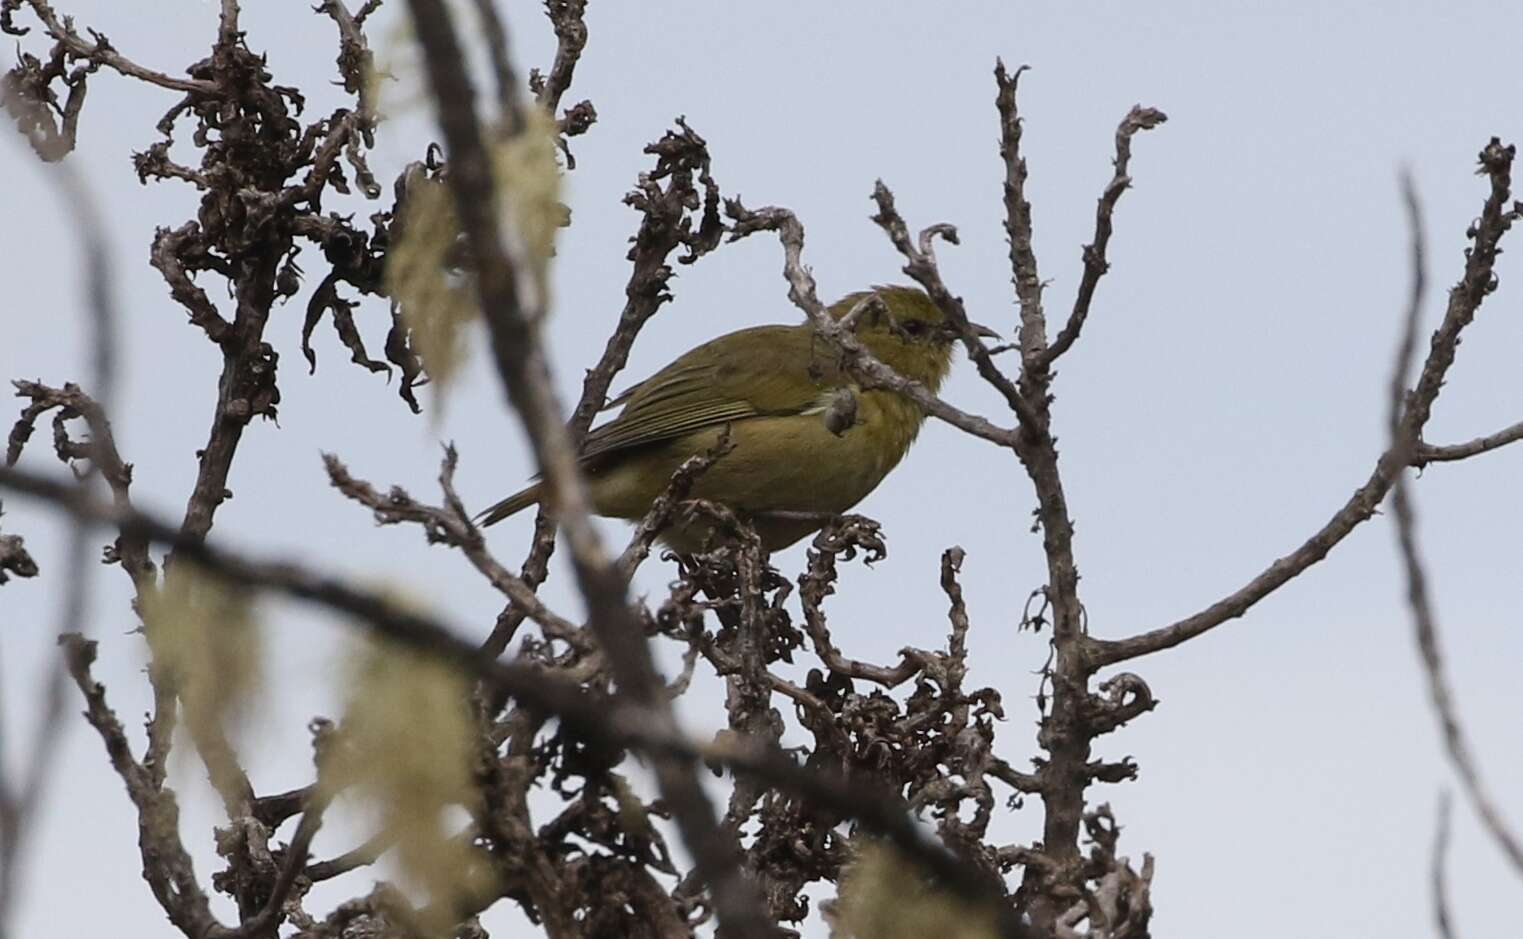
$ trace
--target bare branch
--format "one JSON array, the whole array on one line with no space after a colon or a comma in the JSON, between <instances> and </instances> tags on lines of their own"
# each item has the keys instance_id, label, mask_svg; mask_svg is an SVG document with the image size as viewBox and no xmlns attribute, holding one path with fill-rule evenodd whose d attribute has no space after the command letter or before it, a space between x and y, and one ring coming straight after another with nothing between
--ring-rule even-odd
<instances>
[{"instance_id":1,"label":"bare branch","mask_svg":"<svg viewBox=\"0 0 1523 939\"><path fill-rule=\"evenodd\" d=\"M614 749L636 747L655 756L677 756L690 761L706 760L729 766L860 822L866 829L889 839L962 897L1003 910L1004 936L1029 935L1002 900L1003 890L962 859L927 837L895 795L878 790L870 777L843 778L822 769L801 767L783 752L733 740L699 745L676 733L657 713L633 701L616 708L577 685L536 666L502 663L486 655L439 619L398 605L383 595L354 588L338 578L286 563L255 560L229 551L137 510L112 507L89 499L69 484L12 468L0 468L0 486L45 500L70 514L116 526L133 535L171 546L214 575L245 587L261 587L352 615L374 634L454 665L529 706L557 717L584 740ZM133 760L113 715L103 733L114 761L124 760L131 793L140 790L139 774L148 772ZM87 680L92 707L98 693L103 708L103 692ZM93 642L78 647L93 653Z\"/></svg>"},{"instance_id":2,"label":"bare branch","mask_svg":"<svg viewBox=\"0 0 1523 939\"><path fill-rule=\"evenodd\" d=\"M199 225L192 221L175 230L161 229L155 235L150 261L159 270L170 287L172 296L190 313L190 322L203 330L214 343L222 344L229 339L233 327L218 311L204 290L193 282L181 261L182 246L199 233Z\"/></svg>"},{"instance_id":3,"label":"bare branch","mask_svg":"<svg viewBox=\"0 0 1523 939\"><path fill-rule=\"evenodd\" d=\"M931 226L921 233L918 248L910 241L908 226L897 210L892 192L880 179L875 185L873 198L878 210L873 219L885 232L906 261L903 270L925 289L950 323L957 329L965 349L981 377L999 392L1022 425L1032 427L1040 421L1040 416L1024 394L995 364L991 350L984 346L979 334L974 330L960 298L953 296L942 280L932 248L932 235L940 235L956 245L956 229L945 223ZM1005 445L1015 447L1015 438Z\"/></svg>"},{"instance_id":4,"label":"bare branch","mask_svg":"<svg viewBox=\"0 0 1523 939\"><path fill-rule=\"evenodd\" d=\"M396 837L390 833L382 833L351 850L328 860L311 864L305 869L305 875L315 883L334 878L348 872L371 864L378 860L393 843Z\"/></svg>"},{"instance_id":5,"label":"bare branch","mask_svg":"<svg viewBox=\"0 0 1523 939\"><path fill-rule=\"evenodd\" d=\"M17 63L0 80L0 103L16 122L18 130L42 161L57 164L74 149L77 140L78 124L88 89L88 78L96 70L92 64L69 69L65 48L56 45L46 63L25 52L19 52ZM68 92L61 105L52 84L59 81ZM6 14L0 10L0 20Z\"/></svg>"},{"instance_id":6,"label":"bare branch","mask_svg":"<svg viewBox=\"0 0 1523 939\"><path fill-rule=\"evenodd\" d=\"M87 296L89 381L99 396L109 403L117 386L117 316L110 256L102 234L103 224L93 194L71 163L60 163L50 175L63 196L81 241L81 268ZM17 382L18 395L34 398L8 439L6 464L13 463L19 454L19 444L31 431L30 422L44 409L59 408L54 422L56 450L64 462L83 456L106 478L116 501L124 502L131 472L119 459L104 408L70 385L60 394L35 383ZM8 812L4 843L0 848L0 931L8 923L16 869L65 735L63 722L68 674L61 662L47 661L41 710L13 812ZM89 526L81 517L71 525L63 566L71 587L62 593L56 635L87 629L94 593L95 573L90 563ZM118 542L114 550L134 579L151 567L142 543ZM89 444L78 447L68 440L65 420L74 416L84 416L90 428ZM7 567L26 577L18 538L14 540L21 557L5 558L7 538L0 538L0 583Z\"/></svg>"},{"instance_id":7,"label":"bare branch","mask_svg":"<svg viewBox=\"0 0 1523 939\"><path fill-rule=\"evenodd\" d=\"M1487 830L1519 875L1523 878L1523 842L1509 829L1483 780L1458 714L1458 710L1445 672L1436 619L1417 542L1416 517L1404 471L1397 471L1393 486L1393 512L1417 643L1428 684L1429 693L1448 756L1473 807ZM1419 427L1404 419L1411 412L1417 392L1406 392L1410 360L1416 345L1426 273L1420 208L1410 178L1403 176L1403 189L1412 235L1412 287L1401 340L1393 366L1388 397L1390 449L1398 466L1405 467L1411 460Z\"/></svg>"},{"instance_id":8,"label":"bare branch","mask_svg":"<svg viewBox=\"0 0 1523 939\"><path fill-rule=\"evenodd\" d=\"M791 210L778 207L748 210L736 200L728 200L725 208L736 223L730 238L734 241L760 231L772 231L778 235L784 250L784 276L789 285L788 298L803 312L820 335L836 345L843 352L845 366L868 387L892 390L914 401L929 414L971 434L1006 447L1014 446L1015 432L994 425L985 418L962 411L933 395L922 386L899 375L871 354L850 331L831 317L818 297L814 278L802 261L804 229Z\"/></svg>"},{"instance_id":9,"label":"bare branch","mask_svg":"<svg viewBox=\"0 0 1523 939\"><path fill-rule=\"evenodd\" d=\"M507 35L505 25L496 8L496 0L474 0L474 7L484 35L495 80L498 108L504 120L503 132L506 137L516 136L522 130L521 117L518 108L518 80L509 56Z\"/></svg>"},{"instance_id":10,"label":"bare branch","mask_svg":"<svg viewBox=\"0 0 1523 939\"><path fill-rule=\"evenodd\" d=\"M368 0L356 13L351 13L345 0L320 0L316 10L332 18L340 33L340 50L337 63L344 90L356 98L358 114L362 122L362 131L369 135L376 119L371 82L374 68L373 55L362 29L364 19L380 5L380 0Z\"/></svg>"},{"instance_id":11,"label":"bare branch","mask_svg":"<svg viewBox=\"0 0 1523 939\"><path fill-rule=\"evenodd\" d=\"M451 506L436 507L417 502L398 486L382 496L370 483L353 477L339 458L331 454L324 454L324 462L331 484L348 498L371 509L379 525L414 523L423 528L430 543L440 543L459 548L476 569L498 590L511 600L531 619L559 638L574 642L580 630L578 626L548 609L529 586L502 566L486 547L480 531L463 511ZM447 447L441 474L441 483L450 491L457 460L453 447Z\"/></svg>"},{"instance_id":12,"label":"bare branch","mask_svg":"<svg viewBox=\"0 0 1523 939\"><path fill-rule=\"evenodd\" d=\"M1430 463L1462 460L1498 449L1523 439L1523 420L1492 434L1476 438L1459 444L1435 445L1419 442L1414 449L1412 464L1420 469Z\"/></svg>"},{"instance_id":13,"label":"bare branch","mask_svg":"<svg viewBox=\"0 0 1523 939\"><path fill-rule=\"evenodd\" d=\"M83 461L89 468L84 473L98 475L107 483L114 503L120 507L130 507L131 465L124 462L119 452L111 425L103 407L76 385L67 382L61 390L36 381L14 381L17 396L30 400L10 432L6 463L13 466L31 435L37 418L50 411L56 411L54 422L55 450L60 460L74 468ZM152 580L156 567L148 555L146 544L139 539L119 537L108 551L107 560L121 564L135 584ZM90 436L84 442L70 437L66 422L77 418L84 420Z\"/></svg>"},{"instance_id":14,"label":"bare branch","mask_svg":"<svg viewBox=\"0 0 1523 939\"><path fill-rule=\"evenodd\" d=\"M1395 482L1401 468L1420 459L1419 452L1407 456L1389 447L1380 457L1371 476L1325 524L1296 550L1278 559L1241 588L1183 620L1121 640L1092 640L1088 656L1097 665L1111 664L1173 647L1239 616L1323 558L1353 530L1373 515ZM1474 245L1467 251L1464 272L1459 282L1450 290L1444 318L1432 336L1429 351L1412 392L1405 397L1402 434L1413 441L1420 437L1454 358L1462 332L1472 322L1482 302L1498 285L1494 269L1500 241L1520 214L1511 200L1511 170L1515 149L1493 138L1480 153L1481 172L1489 182L1489 192L1479 218L1468 232Z\"/></svg>"},{"instance_id":15,"label":"bare branch","mask_svg":"<svg viewBox=\"0 0 1523 939\"><path fill-rule=\"evenodd\" d=\"M319 781L312 787L304 805L297 829L287 847L280 871L264 904L255 915L246 919L237 927L213 934L209 939L256 939L268 934L273 935L284 914L284 906L300 876L309 876L307 865L313 839L320 828L334 792L322 783L322 775L325 752L333 727L326 721L315 722L313 746Z\"/></svg>"},{"instance_id":16,"label":"bare branch","mask_svg":"<svg viewBox=\"0 0 1523 939\"><path fill-rule=\"evenodd\" d=\"M571 84L575 67L587 42L588 36L585 20L586 0L546 0L545 7L557 39L557 50L548 75L540 76L537 70L531 73L531 86L539 104L554 114Z\"/></svg>"},{"instance_id":17,"label":"bare branch","mask_svg":"<svg viewBox=\"0 0 1523 939\"><path fill-rule=\"evenodd\" d=\"M680 118L676 128L644 149L658 159L653 171L641 174L635 189L625 196L624 202L642 214L628 257L633 266L625 288L626 303L597 363L587 373L568 425L572 440L579 445L599 412L606 408L613 381L624 368L635 340L644 326L672 296L667 287L674 272L668 259L679 246L688 248L678 263L692 263L715 248L723 231L719 213L719 188L712 176L706 142ZM555 543L555 527L543 504L536 519L533 542L520 574L523 580L535 589L544 580ZM500 655L524 619L524 611L511 608L504 611L484 647Z\"/></svg>"},{"instance_id":18,"label":"bare branch","mask_svg":"<svg viewBox=\"0 0 1523 939\"><path fill-rule=\"evenodd\" d=\"M586 0L545 0L545 10L557 39L557 47L549 75L542 75L538 69L531 69L529 83L538 103L554 117L564 95L571 85L574 71L588 38L585 16ZM565 157L567 169L575 169L576 161L569 147L569 138L583 134L596 122L598 114L591 101L584 99L567 109L555 120L559 136L558 143Z\"/></svg>"},{"instance_id":19,"label":"bare branch","mask_svg":"<svg viewBox=\"0 0 1523 939\"><path fill-rule=\"evenodd\" d=\"M635 532L618 561L619 568L628 577L632 577L639 565L647 556L656 539L675 521L682 504L686 500L699 477L735 448L727 426L714 446L704 453L688 458L677 469L665 490L653 501L650 509L637 525Z\"/></svg>"},{"instance_id":20,"label":"bare branch","mask_svg":"<svg viewBox=\"0 0 1523 939\"><path fill-rule=\"evenodd\" d=\"M838 575L836 564L838 557L852 558L859 551L866 551L866 563L870 564L886 556L886 548L875 526L864 524L867 520L856 517L846 517L827 525L816 537L808 554L808 569L798 579L805 626L819 658L834 674L875 682L886 688L894 688L923 671L926 654L920 650L904 649L900 651L901 660L896 666L887 667L846 658L833 643L823 610L824 599L834 593Z\"/></svg>"},{"instance_id":21,"label":"bare branch","mask_svg":"<svg viewBox=\"0 0 1523 939\"><path fill-rule=\"evenodd\" d=\"M1131 186L1132 180L1128 173L1132 139L1139 131L1153 128L1167 121L1167 116L1159 110L1135 105L1118 126L1115 137L1114 175L1098 201L1093 242L1083 248L1084 270L1070 318L1041 357L1048 365L1068 350L1078 338L1087 317L1095 291L1101 278L1109 269L1106 250L1113 231L1112 216L1121 195ZM1014 79L1010 79L1012 114L1014 105Z\"/></svg>"},{"instance_id":22,"label":"bare branch","mask_svg":"<svg viewBox=\"0 0 1523 939\"><path fill-rule=\"evenodd\" d=\"M1040 277L1032 243L1031 207L1025 196L1027 168L1020 150L1022 123L1017 109L1016 94L1019 78L1030 67L1022 65L1012 74L1007 73L1003 61L996 59L995 74L998 91L996 101L1001 127L1000 154L1005 166L1004 203L1006 211L1005 228L1009 242L1012 279L1020 305L1020 323L1019 340L1024 367L1036 367L1047 347L1045 319L1041 303L1044 285Z\"/></svg>"},{"instance_id":23,"label":"bare branch","mask_svg":"<svg viewBox=\"0 0 1523 939\"><path fill-rule=\"evenodd\" d=\"M409 0L450 157L449 182L462 231L479 265L476 288L491 337L492 354L509 400L524 421L555 512L571 550L573 570L588 607L590 625L605 652L624 697L656 714L661 728L676 734L677 727L646 641L629 607L623 574L606 555L597 532L589 521L589 503L573 439L564 424L542 349L530 324L543 317L525 308L517 288L518 262L508 254L492 207L497 204L495 185L475 111L475 98L446 5L440 0ZM721 921L739 937L760 937L774 934L753 887L742 874L734 840L720 827L690 759L672 756L656 762L656 776L704 880L709 884Z\"/></svg>"},{"instance_id":24,"label":"bare branch","mask_svg":"<svg viewBox=\"0 0 1523 939\"><path fill-rule=\"evenodd\" d=\"M1440 939L1455 939L1449 907L1446 870L1451 828L1452 808L1450 794L1445 790L1440 796L1437 814L1437 821L1430 866L1430 873L1435 926Z\"/></svg>"},{"instance_id":25,"label":"bare branch","mask_svg":"<svg viewBox=\"0 0 1523 939\"><path fill-rule=\"evenodd\" d=\"M89 671L96 655L96 643L74 634L61 637L69 673L87 702L86 718L102 739L113 766L138 810L140 847L145 857L152 855L154 862L144 864L144 876L171 921L188 935L201 936L222 928L210 911L208 900L195 877L193 861L180 840L178 829L178 804L173 791L154 781L148 770L134 759L123 727L106 701L104 686L94 680ZM57 493L67 499L79 498L66 487ZM98 517L104 513L77 513L82 517ZM1 471L6 477L17 473L15 469Z\"/></svg>"},{"instance_id":26,"label":"bare branch","mask_svg":"<svg viewBox=\"0 0 1523 939\"><path fill-rule=\"evenodd\" d=\"M41 21L45 30L70 58L110 68L126 76L168 89L195 94L212 95L218 88L212 81L176 78L139 65L117 52L106 37L91 30L93 41L87 40L75 30L69 17L60 18L46 0L8 0L0 9L0 32L21 36L30 30L15 25L11 17L23 2Z\"/></svg>"}]
</instances>

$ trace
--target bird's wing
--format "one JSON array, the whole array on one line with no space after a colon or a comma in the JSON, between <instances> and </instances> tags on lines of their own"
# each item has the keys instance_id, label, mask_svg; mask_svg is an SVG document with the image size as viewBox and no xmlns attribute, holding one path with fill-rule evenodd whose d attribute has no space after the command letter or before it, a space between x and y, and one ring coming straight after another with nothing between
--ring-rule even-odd
<instances>
[{"instance_id":1,"label":"bird's wing","mask_svg":"<svg viewBox=\"0 0 1523 939\"><path fill-rule=\"evenodd\" d=\"M629 391L623 411L615 418L590 432L584 443L581 456L587 460L677 437L702 429L752 417L797 414L818 407L821 396L840 381L833 358L807 327L763 326L732 333L695 348Z\"/></svg>"}]
</instances>

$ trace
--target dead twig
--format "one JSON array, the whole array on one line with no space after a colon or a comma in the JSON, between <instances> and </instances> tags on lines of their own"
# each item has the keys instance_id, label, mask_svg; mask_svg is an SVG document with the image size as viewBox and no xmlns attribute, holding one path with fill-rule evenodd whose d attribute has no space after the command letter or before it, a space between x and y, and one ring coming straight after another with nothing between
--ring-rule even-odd
<instances>
[{"instance_id":1,"label":"dead twig","mask_svg":"<svg viewBox=\"0 0 1523 939\"><path fill-rule=\"evenodd\" d=\"M1093 640L1089 658L1100 665L1113 664L1173 647L1239 616L1322 559L1353 530L1374 515L1405 466L1423 461L1421 448L1398 451L1390 447L1380 457L1370 477L1323 526L1295 550L1279 558L1237 590L1185 619L1120 640ZM1434 334L1417 380L1403 402L1402 437L1419 441L1456 354L1461 335L1497 284L1494 268L1501 240L1520 215L1511 197L1511 170L1516 149L1493 138L1479 154L1480 171L1490 187L1480 215L1469 231L1472 245L1467 251L1463 274L1449 294L1444 317Z\"/></svg>"},{"instance_id":2,"label":"dead twig","mask_svg":"<svg viewBox=\"0 0 1523 939\"><path fill-rule=\"evenodd\" d=\"M1479 819L1519 876L1523 878L1523 842L1509 829L1483 779L1458 713L1458 709L1445 671L1437 622L1417 541L1416 516L1404 470L1397 470L1392 486L1393 513L1417 644L1446 752ZM1414 399L1422 390L1408 391L1408 374L1416 343L1426 276L1426 266L1420 209L1410 177L1403 177L1403 192L1411 232L1411 263L1413 270L1408 307L1390 381L1388 421L1392 462L1403 469L1411 462L1419 426L1406 418L1414 409Z\"/></svg>"},{"instance_id":3,"label":"dead twig","mask_svg":"<svg viewBox=\"0 0 1523 939\"><path fill-rule=\"evenodd\" d=\"M1072 310L1066 323L1041 356L1045 365L1049 365L1070 349L1078 338L1086 320L1100 279L1110 270L1106 252L1113 229L1113 214L1120 197L1133 183L1128 174L1132 139L1138 132L1154 128L1167 121L1167 116L1159 110L1136 105L1121 121L1115 136L1114 174L1098 201L1093 241L1083 247L1084 270ZM1014 79L1010 79L1012 95L1014 90Z\"/></svg>"}]
</instances>

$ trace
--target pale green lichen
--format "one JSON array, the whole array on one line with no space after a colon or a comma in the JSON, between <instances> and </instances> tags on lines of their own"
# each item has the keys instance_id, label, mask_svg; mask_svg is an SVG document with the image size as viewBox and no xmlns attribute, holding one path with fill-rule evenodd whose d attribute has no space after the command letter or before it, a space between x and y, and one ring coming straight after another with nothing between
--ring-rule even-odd
<instances>
[{"instance_id":1,"label":"pale green lichen","mask_svg":"<svg viewBox=\"0 0 1523 939\"><path fill-rule=\"evenodd\" d=\"M168 676L177 691L189 721L216 727L245 710L249 700L260 685L263 669L263 642L248 594L187 561L177 561L157 588L145 590L141 606L145 634L157 671Z\"/></svg>"},{"instance_id":2,"label":"pale green lichen","mask_svg":"<svg viewBox=\"0 0 1523 939\"><path fill-rule=\"evenodd\" d=\"M447 927L468 897L480 895L490 885L490 860L451 824L450 816L461 807L475 807L479 800L474 782L475 740L470 709L470 684L459 671L430 657L378 642L354 651L349 672L346 706L339 733L342 741L323 768L323 783L335 792L351 790L376 808L383 831L394 841L397 860L408 883L428 895L421 926L430 933Z\"/></svg>"},{"instance_id":3,"label":"pale green lichen","mask_svg":"<svg viewBox=\"0 0 1523 939\"><path fill-rule=\"evenodd\" d=\"M827 914L833 939L922 939L929 936L938 939L998 939L994 915L926 882L922 870L893 848L875 843L864 843L844 873L838 897Z\"/></svg>"}]
</instances>

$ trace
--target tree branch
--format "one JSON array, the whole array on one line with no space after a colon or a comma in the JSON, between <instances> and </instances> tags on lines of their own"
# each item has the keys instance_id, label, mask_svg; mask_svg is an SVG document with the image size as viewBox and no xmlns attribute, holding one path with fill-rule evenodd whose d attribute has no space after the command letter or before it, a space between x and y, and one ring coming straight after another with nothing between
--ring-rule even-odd
<instances>
[{"instance_id":1,"label":"tree branch","mask_svg":"<svg viewBox=\"0 0 1523 939\"><path fill-rule=\"evenodd\" d=\"M378 525L414 523L423 527L429 541L459 548L471 563L496 589L507 597L532 620L557 637L573 642L580 630L577 625L548 609L529 585L502 566L487 548L480 531L458 505L458 498L453 498L453 477L458 458L452 445L447 448L441 470L441 483L447 494L446 505L437 507L419 503L398 486L382 496L369 482L354 478L336 455L324 454L323 459L331 484L348 498L371 509Z\"/></svg>"},{"instance_id":2,"label":"tree branch","mask_svg":"<svg viewBox=\"0 0 1523 939\"><path fill-rule=\"evenodd\" d=\"M772 231L778 235L784 251L784 276L789 285L788 297L805 315L818 333L841 350L845 360L844 365L868 387L892 390L912 400L929 414L973 435L1005 447L1014 446L1015 432L994 425L985 418L962 411L933 395L919 383L908 380L872 355L849 329L849 323L834 321L818 297L814 278L802 261L804 228L790 209L776 207L748 210L736 200L728 200L725 209L736 222L729 240L734 241L760 231ZM849 311L844 322L853 318Z\"/></svg>"},{"instance_id":3,"label":"tree branch","mask_svg":"<svg viewBox=\"0 0 1523 939\"><path fill-rule=\"evenodd\" d=\"M217 84L211 81L177 78L141 66L117 52L106 37L92 30L93 43L76 33L70 18L60 19L46 0L6 0L0 7L0 30L11 35L24 35L30 29L14 25L12 18L23 3L30 8L42 23L46 32L61 46L70 58L87 61L110 68L126 76L168 89L194 94L211 95L217 91Z\"/></svg>"},{"instance_id":4,"label":"tree branch","mask_svg":"<svg viewBox=\"0 0 1523 939\"><path fill-rule=\"evenodd\" d=\"M844 778L825 769L801 766L783 752L734 740L699 745L676 732L645 705L626 700L611 707L606 699L537 666L501 662L485 654L439 618L398 605L381 594L356 589L337 578L284 562L256 560L224 549L209 540L189 536L175 526L135 510L114 507L90 499L69 484L13 468L0 468L0 486L46 501L72 515L115 526L135 536L168 545L215 576L244 587L264 588L350 615L373 634L457 667L531 708L555 716L580 738L613 751L631 746L655 756L676 756L688 761L712 761L756 777L848 818L857 819L866 829L888 839L960 896L1002 910L1005 936L1028 936L1003 901L1003 889L961 858L927 837L896 795L880 790L866 775ZM139 774L118 724L107 736L113 760L124 759L136 787Z\"/></svg>"},{"instance_id":5,"label":"tree branch","mask_svg":"<svg viewBox=\"0 0 1523 939\"><path fill-rule=\"evenodd\" d=\"M511 404L523 419L554 508L572 553L572 566L588 608L589 624L604 649L623 696L649 711L662 729L676 734L677 728L645 638L628 604L623 574L605 552L589 517L588 498L577 461L577 451L554 398L548 365L530 323L543 318L526 309L516 287L519 262L507 253L493 208L497 203L495 186L475 110L475 98L446 5L440 0L409 0L450 157L449 182L462 231L478 263L477 291L491 337L494 360ZM701 875L710 887L722 923L739 937L772 936L776 929L766 917L753 885L743 877L734 841L719 826L710 801L700 786L693 760L674 755L657 761L656 776Z\"/></svg>"},{"instance_id":6,"label":"tree branch","mask_svg":"<svg viewBox=\"0 0 1523 939\"><path fill-rule=\"evenodd\" d=\"M1523 878L1523 843L1509 829L1482 779L1459 714L1445 671L1437 623L1417 542L1416 517L1404 472L1398 471L1393 484L1393 510L1396 532L1407 585L1407 597L1430 696L1447 754L1473 807L1491 837L1511 863L1518 875ZM1402 336L1393 365L1388 398L1390 449L1398 466L1406 466L1412 459L1419 428L1404 418L1411 410L1416 392L1406 393L1409 365L1415 347L1426 276L1421 214L1411 179L1404 177L1403 188L1412 236L1412 286Z\"/></svg>"},{"instance_id":7,"label":"tree branch","mask_svg":"<svg viewBox=\"0 0 1523 939\"><path fill-rule=\"evenodd\" d=\"M1492 434L1476 438L1459 444L1443 445L1434 445L1423 442L1416 443L1412 457L1412 465L1422 468L1430 463L1462 460L1498 449L1523 439L1523 420Z\"/></svg>"},{"instance_id":8,"label":"tree branch","mask_svg":"<svg viewBox=\"0 0 1523 939\"><path fill-rule=\"evenodd\" d=\"M96 655L96 643L74 633L59 638L65 654L68 670L87 703L86 717L105 745L112 764L138 811L140 844L145 858L152 857L155 863L145 863L143 875L173 924L190 936L204 936L221 927L210 911L208 900L195 877L193 862L178 835L178 803L172 790L154 782L148 770L134 759L123 727L107 703L104 687L89 674ZM53 484L53 496L77 500L79 496L60 484ZM76 512L80 518L96 518L108 512ZM7 469L0 472L0 479L16 475L18 471Z\"/></svg>"},{"instance_id":9,"label":"tree branch","mask_svg":"<svg viewBox=\"0 0 1523 939\"><path fill-rule=\"evenodd\" d=\"M1422 460L1420 451L1407 456L1389 447L1380 457L1370 477L1326 523L1296 550L1278 559L1232 594L1177 622L1120 640L1092 640L1088 656L1097 665L1111 664L1170 648L1238 617L1323 558L1352 531L1376 512L1404 466ZM1495 261L1502 238L1519 216L1519 208L1511 202L1511 170L1515 149L1493 138L1480 153L1480 172L1488 178L1489 192L1480 216L1469 232L1473 245L1467 252L1464 274L1450 292L1444 317L1431 339L1429 352L1411 393L1406 396L1402 418L1404 437L1419 440L1454 358L1463 329L1471 323L1485 298L1496 288Z\"/></svg>"},{"instance_id":10,"label":"tree branch","mask_svg":"<svg viewBox=\"0 0 1523 939\"><path fill-rule=\"evenodd\" d=\"M1132 138L1140 131L1154 128L1168 120L1162 111L1135 105L1120 123L1115 136L1114 174L1097 204L1094 239L1083 250L1084 270L1070 318L1041 357L1048 366L1068 350L1078 338L1088 315L1095 291L1101 278L1109 269L1106 251L1113 231L1112 216L1121 195L1131 186L1132 180L1128 173ZM1012 106L1015 80L1010 79Z\"/></svg>"},{"instance_id":11,"label":"tree branch","mask_svg":"<svg viewBox=\"0 0 1523 939\"><path fill-rule=\"evenodd\" d=\"M625 203L642 214L628 257L633 266L625 288L626 303L597 363L585 375L583 390L569 420L569 435L578 446L600 411L608 407L608 394L614 380L625 366L634 342L646 323L672 297L667 287L674 272L667 260L680 245L689 249L677 262L691 264L715 247L723 230L718 215L719 189L711 174L706 141L679 118L678 127L644 149L658 158L654 171L641 174L635 189L625 196ZM542 504L536 519L533 542L519 576L535 590L544 580L555 543L555 527ZM509 606L500 617L485 646L500 656L524 619L524 611ZM699 213L700 220L695 228L690 213Z\"/></svg>"},{"instance_id":12,"label":"tree branch","mask_svg":"<svg viewBox=\"0 0 1523 939\"><path fill-rule=\"evenodd\" d=\"M1019 78L1030 67L1022 65L1012 74L1007 73L1003 62L997 58L994 72L997 85L996 105L1000 121L1000 153L1005 169L1004 196L1003 200L1006 211L1005 228L1008 240L1012 279L1019 303L1020 319L1019 339L1023 368L1038 368L1047 346L1045 318L1042 308L1043 285L1032 243L1031 207L1025 196L1025 186L1028 174L1025 160L1020 151L1022 123L1017 110L1016 95Z\"/></svg>"},{"instance_id":13,"label":"tree branch","mask_svg":"<svg viewBox=\"0 0 1523 939\"><path fill-rule=\"evenodd\" d=\"M1455 935L1453 931L1448 899L1446 869L1450 838L1451 816L1451 800L1448 792L1443 792L1440 796L1437 814L1437 822L1430 865L1430 877L1435 927L1440 939L1454 939Z\"/></svg>"}]
</instances>

